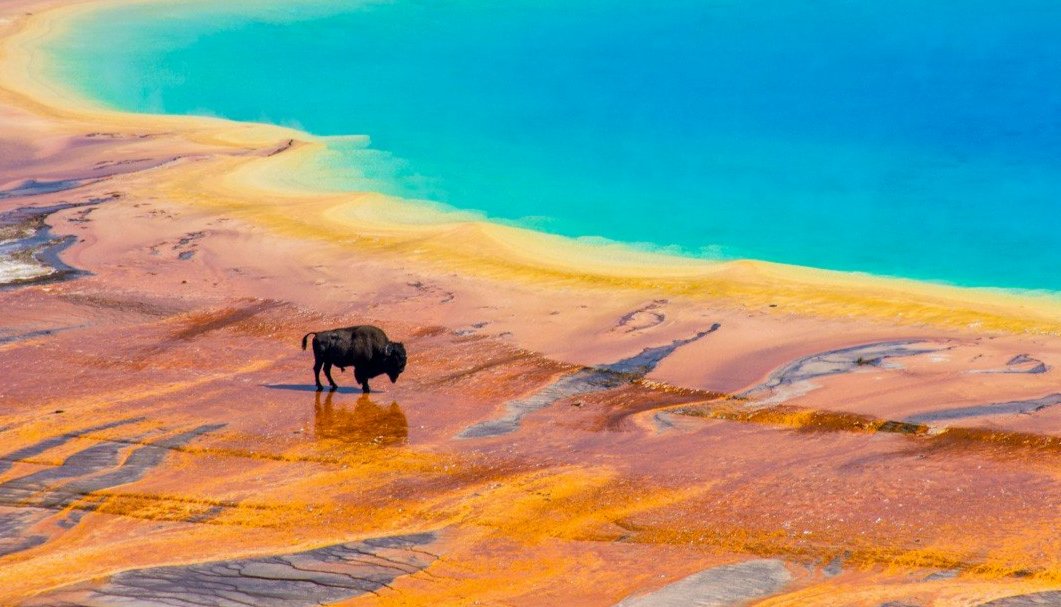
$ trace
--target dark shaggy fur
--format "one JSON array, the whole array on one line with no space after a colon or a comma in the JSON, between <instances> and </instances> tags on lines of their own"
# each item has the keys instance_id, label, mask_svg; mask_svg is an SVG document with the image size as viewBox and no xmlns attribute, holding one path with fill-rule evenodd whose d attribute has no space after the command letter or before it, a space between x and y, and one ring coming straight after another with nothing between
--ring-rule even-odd
<instances>
[{"instance_id":1,"label":"dark shaggy fur","mask_svg":"<svg viewBox=\"0 0 1061 607\"><path fill-rule=\"evenodd\" d=\"M331 375L331 366L338 366L342 372L347 366L354 367L355 380L361 385L363 392L370 393L368 380L385 373L394 383L405 368L407 360L406 351L402 343L390 341L382 330L376 327L364 325L317 332L307 333L302 340L302 349L306 349L308 336L313 335L314 371L317 390L324 390L320 380L320 372L322 367L333 391L338 388Z\"/></svg>"}]
</instances>

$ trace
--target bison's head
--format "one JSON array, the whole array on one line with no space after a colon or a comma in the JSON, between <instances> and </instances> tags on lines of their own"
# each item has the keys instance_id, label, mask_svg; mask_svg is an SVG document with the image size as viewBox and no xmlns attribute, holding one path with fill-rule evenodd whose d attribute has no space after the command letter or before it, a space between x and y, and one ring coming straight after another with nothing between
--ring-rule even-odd
<instances>
[{"instance_id":1,"label":"bison's head","mask_svg":"<svg viewBox=\"0 0 1061 607\"><path fill-rule=\"evenodd\" d=\"M405 370L407 359L406 351L403 344L399 342L391 342L386 347L385 354L386 358L384 367L387 374L393 384L397 380L399 375Z\"/></svg>"}]
</instances>

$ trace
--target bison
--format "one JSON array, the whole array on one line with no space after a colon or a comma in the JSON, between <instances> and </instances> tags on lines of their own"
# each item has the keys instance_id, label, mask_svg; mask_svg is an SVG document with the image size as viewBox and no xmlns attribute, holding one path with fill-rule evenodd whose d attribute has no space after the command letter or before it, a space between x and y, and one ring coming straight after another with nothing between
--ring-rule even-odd
<instances>
[{"instance_id":1,"label":"bison","mask_svg":"<svg viewBox=\"0 0 1061 607\"><path fill-rule=\"evenodd\" d=\"M320 380L320 372L322 367L333 391L338 388L331 375L331 369L333 365L343 370L348 366L354 367L355 380L360 384L364 393L371 392L368 380L385 373L394 383L405 368L407 360L406 351L403 344L399 342L391 342L383 331L377 327L365 325L307 333L302 339L302 350L306 349L308 336L313 335L314 371L317 391L324 390Z\"/></svg>"}]
</instances>

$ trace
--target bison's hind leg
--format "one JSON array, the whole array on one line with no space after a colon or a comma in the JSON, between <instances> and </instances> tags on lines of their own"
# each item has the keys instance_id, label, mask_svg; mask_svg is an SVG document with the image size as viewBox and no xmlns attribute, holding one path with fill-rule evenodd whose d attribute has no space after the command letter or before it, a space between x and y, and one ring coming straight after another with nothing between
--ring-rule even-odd
<instances>
[{"instance_id":1,"label":"bison's hind leg","mask_svg":"<svg viewBox=\"0 0 1061 607\"><path fill-rule=\"evenodd\" d=\"M324 355L323 348L318 335L313 333L312 345L312 349L314 356L314 368L313 366L316 389L318 392L324 390L320 380L320 372L324 362Z\"/></svg>"},{"instance_id":2,"label":"bison's hind leg","mask_svg":"<svg viewBox=\"0 0 1061 607\"><path fill-rule=\"evenodd\" d=\"M320 357L315 355L314 368L313 366L316 388L317 391L323 391L323 386L320 380L320 372L323 365L323 362Z\"/></svg>"},{"instance_id":3,"label":"bison's hind leg","mask_svg":"<svg viewBox=\"0 0 1061 607\"><path fill-rule=\"evenodd\" d=\"M331 374L332 363L328 362L330 363L325 363L323 367L325 375L329 382L332 391L339 389Z\"/></svg>"}]
</instances>

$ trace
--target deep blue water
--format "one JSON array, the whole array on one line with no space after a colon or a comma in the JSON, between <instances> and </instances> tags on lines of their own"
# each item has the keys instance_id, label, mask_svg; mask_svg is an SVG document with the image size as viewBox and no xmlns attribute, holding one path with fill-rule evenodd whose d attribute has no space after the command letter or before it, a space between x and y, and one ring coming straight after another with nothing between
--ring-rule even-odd
<instances>
[{"instance_id":1,"label":"deep blue water","mask_svg":"<svg viewBox=\"0 0 1061 607\"><path fill-rule=\"evenodd\" d=\"M1002 2L685 0L654 5L597 1L427 2L356 3L331 1L301 3L298 8L258 8L252 15L196 3L167 9L145 6L106 10L83 19L69 35L51 44L60 78L118 109L208 115L293 125L319 135L367 134L371 149L337 143L330 164L335 186L364 187L480 211L489 218L571 236L596 236L714 258L750 258L959 284L1061 290L1061 2L1039 0Z\"/></svg>"}]
</instances>

